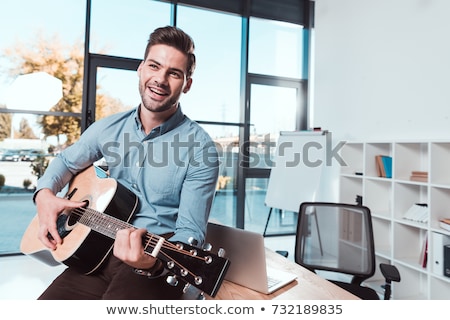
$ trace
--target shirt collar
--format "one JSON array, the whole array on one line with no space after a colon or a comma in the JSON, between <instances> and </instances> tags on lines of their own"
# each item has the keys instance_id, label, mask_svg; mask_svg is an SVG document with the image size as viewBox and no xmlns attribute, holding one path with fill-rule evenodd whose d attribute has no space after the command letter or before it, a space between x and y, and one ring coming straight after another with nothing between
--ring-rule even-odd
<instances>
[{"instance_id":1,"label":"shirt collar","mask_svg":"<svg viewBox=\"0 0 450 320\"><path fill-rule=\"evenodd\" d=\"M156 127L146 136L145 140L154 138L162 135L176 128L182 123L185 118L185 116L181 109L181 105L179 104L175 113L166 121L157 127ZM142 126L141 122L139 118L139 110L141 106L139 105L135 112L135 119L138 129L142 130Z\"/></svg>"}]
</instances>

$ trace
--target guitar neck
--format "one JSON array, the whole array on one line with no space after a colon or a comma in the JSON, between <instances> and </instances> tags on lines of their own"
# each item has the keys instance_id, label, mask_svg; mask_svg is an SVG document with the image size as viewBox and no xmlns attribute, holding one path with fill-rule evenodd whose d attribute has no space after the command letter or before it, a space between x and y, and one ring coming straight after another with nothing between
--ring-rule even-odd
<instances>
[{"instance_id":1,"label":"guitar neck","mask_svg":"<svg viewBox=\"0 0 450 320\"><path fill-rule=\"evenodd\" d=\"M114 240L118 231L124 229L133 228L137 228L129 223L109 215L105 213L100 212L90 208L84 208L81 210L85 211L80 215L78 222L84 225L89 227L93 230ZM147 232L143 239L144 251L150 255L152 250L162 238L160 236ZM77 209L78 212L82 209Z\"/></svg>"},{"instance_id":2,"label":"guitar neck","mask_svg":"<svg viewBox=\"0 0 450 320\"><path fill-rule=\"evenodd\" d=\"M93 230L108 237L112 239L116 238L117 231L124 229L131 228L135 228L133 225L127 222L90 208L82 208L83 212L80 216L78 222L89 227ZM82 209L75 209L76 213L79 214Z\"/></svg>"}]
</instances>

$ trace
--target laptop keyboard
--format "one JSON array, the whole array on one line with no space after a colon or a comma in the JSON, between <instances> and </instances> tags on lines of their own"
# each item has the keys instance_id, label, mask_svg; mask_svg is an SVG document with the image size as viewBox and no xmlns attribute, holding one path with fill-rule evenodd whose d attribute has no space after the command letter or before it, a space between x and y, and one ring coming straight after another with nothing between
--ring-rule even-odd
<instances>
[{"instance_id":1,"label":"laptop keyboard","mask_svg":"<svg viewBox=\"0 0 450 320\"><path fill-rule=\"evenodd\" d=\"M268 288L270 288L274 286L280 282L281 282L281 280L268 276L267 281Z\"/></svg>"}]
</instances>

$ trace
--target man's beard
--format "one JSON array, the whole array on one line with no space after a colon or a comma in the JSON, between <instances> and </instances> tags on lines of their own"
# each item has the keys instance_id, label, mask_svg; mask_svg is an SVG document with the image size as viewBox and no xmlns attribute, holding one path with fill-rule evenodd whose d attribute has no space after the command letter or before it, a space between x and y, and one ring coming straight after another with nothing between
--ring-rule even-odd
<instances>
[{"instance_id":1,"label":"man's beard","mask_svg":"<svg viewBox=\"0 0 450 320\"><path fill-rule=\"evenodd\" d=\"M142 99L142 104L144 107L146 109L152 112L163 112L168 110L175 106L177 103L178 102L174 99L171 99L162 104L159 104L155 106L155 102L148 98L146 99Z\"/></svg>"}]
</instances>

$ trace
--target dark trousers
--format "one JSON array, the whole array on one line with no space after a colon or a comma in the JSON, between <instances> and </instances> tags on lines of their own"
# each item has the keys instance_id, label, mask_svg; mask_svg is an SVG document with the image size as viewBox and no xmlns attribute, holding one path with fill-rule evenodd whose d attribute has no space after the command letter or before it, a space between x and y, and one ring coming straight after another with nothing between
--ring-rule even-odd
<instances>
[{"instance_id":1,"label":"dark trousers","mask_svg":"<svg viewBox=\"0 0 450 320\"><path fill-rule=\"evenodd\" d=\"M138 300L142 299L151 300L174 300L182 298L183 285L173 286L168 285L165 277L161 277L154 279L148 279L147 277L135 274L132 267L111 256L101 270L91 275L81 274L72 268L68 268L52 282L52 283L41 295L38 300L93 300L97 299L114 300Z\"/></svg>"}]
</instances>

